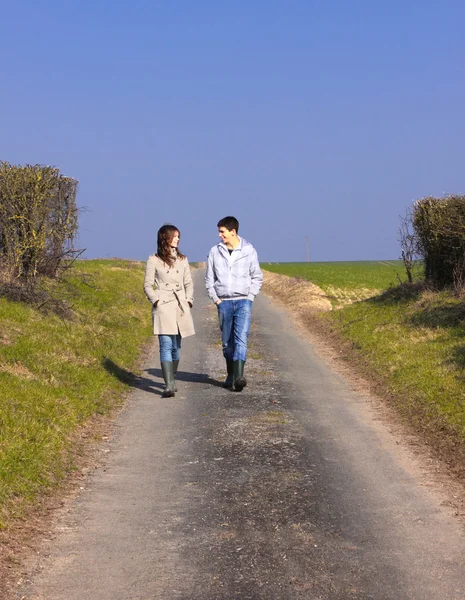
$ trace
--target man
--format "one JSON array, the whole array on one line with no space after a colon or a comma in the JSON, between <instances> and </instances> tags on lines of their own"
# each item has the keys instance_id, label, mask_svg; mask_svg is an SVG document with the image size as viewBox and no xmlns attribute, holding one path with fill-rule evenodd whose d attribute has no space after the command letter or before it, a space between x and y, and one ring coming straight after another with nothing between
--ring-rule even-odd
<instances>
[{"instance_id":1,"label":"man","mask_svg":"<svg viewBox=\"0 0 465 600\"><path fill-rule=\"evenodd\" d=\"M257 253L253 246L243 238L238 237L239 223L235 217L229 216L220 220L217 226L221 241L210 250L205 278L207 291L209 296L217 306L222 339L223 354L226 360L227 376L223 387L232 388L236 391L241 391L246 386L247 382L244 376L244 367L247 355L247 344L251 321L252 304L263 283L263 275L259 265Z\"/></svg>"}]
</instances>

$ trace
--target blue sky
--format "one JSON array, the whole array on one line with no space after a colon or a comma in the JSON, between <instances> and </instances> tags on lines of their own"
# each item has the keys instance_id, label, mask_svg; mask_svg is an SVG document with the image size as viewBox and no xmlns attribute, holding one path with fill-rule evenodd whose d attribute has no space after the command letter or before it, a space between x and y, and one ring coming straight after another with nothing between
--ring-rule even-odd
<instances>
[{"instance_id":1,"label":"blue sky","mask_svg":"<svg viewBox=\"0 0 465 600\"><path fill-rule=\"evenodd\" d=\"M262 261L305 261L305 236L309 236L311 261L397 259L399 218L414 199L429 195L465 192L465 39L463 35L464 0L389 0L286 0L108 1L1 1L2 22L0 80L0 159L15 164L51 164L80 181L78 203L87 209L81 213L79 244L89 257L120 257L143 259L156 250L156 232L164 222L173 222L181 231L181 248L191 260L204 260L210 247L217 241L216 222L230 213L240 219L240 233L255 245Z\"/></svg>"}]
</instances>

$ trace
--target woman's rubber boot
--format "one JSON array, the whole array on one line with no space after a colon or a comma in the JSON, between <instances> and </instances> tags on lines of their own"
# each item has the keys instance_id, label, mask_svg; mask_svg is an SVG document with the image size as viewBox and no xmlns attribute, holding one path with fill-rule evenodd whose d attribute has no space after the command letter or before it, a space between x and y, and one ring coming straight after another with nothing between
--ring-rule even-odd
<instances>
[{"instance_id":1,"label":"woman's rubber boot","mask_svg":"<svg viewBox=\"0 0 465 600\"><path fill-rule=\"evenodd\" d=\"M243 374L244 370L245 361L241 360L236 360L238 361L234 361L234 390L240 392L247 385L247 381Z\"/></svg>"},{"instance_id":2,"label":"woman's rubber boot","mask_svg":"<svg viewBox=\"0 0 465 600\"><path fill-rule=\"evenodd\" d=\"M176 384L176 376L179 364L179 359L177 360L173 360L174 378L174 391L177 392L178 390Z\"/></svg>"},{"instance_id":3,"label":"woman's rubber boot","mask_svg":"<svg viewBox=\"0 0 465 600\"><path fill-rule=\"evenodd\" d=\"M229 359L226 359L227 371L227 376L223 384L224 389L225 388L232 388L234 383L234 361Z\"/></svg>"},{"instance_id":4,"label":"woman's rubber boot","mask_svg":"<svg viewBox=\"0 0 465 600\"><path fill-rule=\"evenodd\" d=\"M169 361L161 362L161 365L163 376L165 383L165 389L162 394L162 398L167 398L175 396L174 371L173 362Z\"/></svg>"}]
</instances>

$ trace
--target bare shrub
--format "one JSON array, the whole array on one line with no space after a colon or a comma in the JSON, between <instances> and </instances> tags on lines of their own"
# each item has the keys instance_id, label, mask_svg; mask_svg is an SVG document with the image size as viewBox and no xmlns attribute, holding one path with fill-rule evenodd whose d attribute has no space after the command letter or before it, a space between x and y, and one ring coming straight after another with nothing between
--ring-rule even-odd
<instances>
[{"instance_id":1,"label":"bare shrub","mask_svg":"<svg viewBox=\"0 0 465 600\"><path fill-rule=\"evenodd\" d=\"M3 161L0 165L0 268L4 276L29 280L42 274L51 277L56 277L66 258L76 255L73 245L78 225L78 210L76 204L77 180L61 175L58 168L38 165L13 166Z\"/></svg>"},{"instance_id":2,"label":"bare shrub","mask_svg":"<svg viewBox=\"0 0 465 600\"><path fill-rule=\"evenodd\" d=\"M453 284L454 290L457 296L464 300L465 296L465 253L455 267L453 273Z\"/></svg>"},{"instance_id":3,"label":"bare shrub","mask_svg":"<svg viewBox=\"0 0 465 600\"><path fill-rule=\"evenodd\" d=\"M414 202L411 208L406 211L406 215L401 221L401 225L399 229L399 240L401 245L402 255L409 283L413 283L413 272L417 261L421 258L425 278L429 285L439 289L449 286L454 286L456 290L463 289L465 280L465 196L455 196L451 195L443 198L426 197Z\"/></svg>"},{"instance_id":4,"label":"bare shrub","mask_svg":"<svg viewBox=\"0 0 465 600\"><path fill-rule=\"evenodd\" d=\"M399 228L399 241L401 245L401 255L407 275L408 283L413 284L413 271L416 263L417 251L417 247L415 233L412 228L412 209L407 209L405 217L401 218L401 224Z\"/></svg>"},{"instance_id":5,"label":"bare shrub","mask_svg":"<svg viewBox=\"0 0 465 600\"><path fill-rule=\"evenodd\" d=\"M465 252L465 196L448 196L444 198L426 197L413 203L412 224L415 235L417 250L424 260L425 278L439 288L451 285L457 280L463 280L465 274L464 270L465 264L463 259Z\"/></svg>"}]
</instances>

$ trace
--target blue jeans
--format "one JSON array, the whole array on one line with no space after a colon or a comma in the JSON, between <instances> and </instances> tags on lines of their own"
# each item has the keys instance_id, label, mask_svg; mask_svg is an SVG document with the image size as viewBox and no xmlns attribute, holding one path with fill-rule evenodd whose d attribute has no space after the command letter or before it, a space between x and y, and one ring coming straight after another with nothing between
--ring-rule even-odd
<instances>
[{"instance_id":1,"label":"blue jeans","mask_svg":"<svg viewBox=\"0 0 465 600\"><path fill-rule=\"evenodd\" d=\"M171 362L180 359L181 339L180 333L176 335L159 335L160 359L161 362Z\"/></svg>"},{"instance_id":2,"label":"blue jeans","mask_svg":"<svg viewBox=\"0 0 465 600\"><path fill-rule=\"evenodd\" d=\"M237 300L225 300L217 305L218 310L219 322L222 335L222 342L223 354L226 360L242 360L246 362L248 337L251 323L252 301L245 299Z\"/></svg>"}]
</instances>

